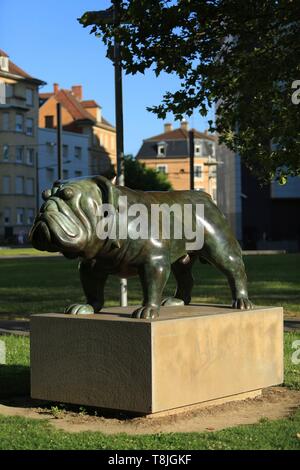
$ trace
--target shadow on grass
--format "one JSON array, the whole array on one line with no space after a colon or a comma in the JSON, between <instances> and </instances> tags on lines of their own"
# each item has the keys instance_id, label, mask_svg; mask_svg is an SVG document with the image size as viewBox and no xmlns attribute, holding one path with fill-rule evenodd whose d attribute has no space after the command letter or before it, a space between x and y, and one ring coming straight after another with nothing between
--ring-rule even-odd
<instances>
[{"instance_id":1,"label":"shadow on grass","mask_svg":"<svg viewBox=\"0 0 300 470\"><path fill-rule=\"evenodd\" d=\"M28 366L18 365L0 365L0 398L6 398L22 396L30 396L30 369Z\"/></svg>"},{"instance_id":2,"label":"shadow on grass","mask_svg":"<svg viewBox=\"0 0 300 470\"><path fill-rule=\"evenodd\" d=\"M138 413L128 413L118 410L102 409L94 407L68 404L56 402L51 402L44 400L38 400L30 398L30 367L21 365L0 365L0 403L11 406L16 406L23 408L39 407L39 413L47 415L52 414L55 418L62 417L62 414L67 412L79 415L98 416L105 418L122 420L127 421L142 415Z\"/></svg>"}]
</instances>

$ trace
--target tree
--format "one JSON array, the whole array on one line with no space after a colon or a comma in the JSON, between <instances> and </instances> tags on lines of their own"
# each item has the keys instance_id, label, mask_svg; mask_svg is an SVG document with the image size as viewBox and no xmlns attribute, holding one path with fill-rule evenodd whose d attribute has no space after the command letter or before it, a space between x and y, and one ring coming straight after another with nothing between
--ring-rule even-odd
<instances>
[{"instance_id":1,"label":"tree","mask_svg":"<svg viewBox=\"0 0 300 470\"><path fill-rule=\"evenodd\" d=\"M172 112L178 120L185 115L191 115L196 108L204 117L212 103L218 103L216 122L210 122L210 130L218 133L222 142L235 152L239 153L248 167L262 180L267 181L276 178L283 181L286 176L300 175L300 122L299 115L300 105L292 104L292 83L300 77L300 9L299 0L189 0L121 0L121 25L104 24L98 12L86 12L79 21L84 27L92 26L91 32L102 38L108 49L107 55L112 59L112 47L114 35L122 44L122 64L127 74L134 74L151 68L158 76L162 71L178 74L182 86L175 92L166 92L161 103L148 109L165 119L167 112Z\"/></svg>"},{"instance_id":2,"label":"tree","mask_svg":"<svg viewBox=\"0 0 300 470\"><path fill-rule=\"evenodd\" d=\"M154 190L159 191L163 191L173 189L165 174L158 172L153 169L147 167L142 163L137 160L131 155L126 155L124 161L125 185L131 189L135 189L149 191Z\"/></svg>"}]
</instances>

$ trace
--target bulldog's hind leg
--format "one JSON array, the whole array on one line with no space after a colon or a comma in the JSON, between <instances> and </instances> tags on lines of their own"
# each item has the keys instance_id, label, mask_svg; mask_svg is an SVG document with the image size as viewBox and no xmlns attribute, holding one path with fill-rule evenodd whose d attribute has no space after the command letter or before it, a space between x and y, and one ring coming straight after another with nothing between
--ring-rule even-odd
<instances>
[{"instance_id":1,"label":"bulldog's hind leg","mask_svg":"<svg viewBox=\"0 0 300 470\"><path fill-rule=\"evenodd\" d=\"M137 318L154 318L158 316L161 302L162 293L170 273L170 262L160 254L156 256L153 254L149 261L140 267L139 275L142 286L144 298L143 302L143 306L133 312L132 317Z\"/></svg>"},{"instance_id":2,"label":"bulldog's hind leg","mask_svg":"<svg viewBox=\"0 0 300 470\"><path fill-rule=\"evenodd\" d=\"M226 275L232 294L232 308L241 309L250 309L254 307L248 297L247 280L245 269L240 249L237 240L231 239L229 244L221 243L217 246L213 243L213 248L209 250L209 254L205 253L205 258L222 272Z\"/></svg>"},{"instance_id":3,"label":"bulldog's hind leg","mask_svg":"<svg viewBox=\"0 0 300 470\"><path fill-rule=\"evenodd\" d=\"M169 297L163 300L162 305L165 306L173 306L188 305L191 300L191 294L194 283L192 273L192 268L195 258L189 258L189 261L186 263L181 259L172 264L171 268L175 278L177 285L174 297Z\"/></svg>"},{"instance_id":4,"label":"bulldog's hind leg","mask_svg":"<svg viewBox=\"0 0 300 470\"><path fill-rule=\"evenodd\" d=\"M96 263L94 260L83 260L79 265L80 278L83 289L87 300L87 304L74 304L68 307L65 311L65 313L72 314L91 314L96 313L100 311L104 304L104 288L107 277L107 275L98 271Z\"/></svg>"}]
</instances>

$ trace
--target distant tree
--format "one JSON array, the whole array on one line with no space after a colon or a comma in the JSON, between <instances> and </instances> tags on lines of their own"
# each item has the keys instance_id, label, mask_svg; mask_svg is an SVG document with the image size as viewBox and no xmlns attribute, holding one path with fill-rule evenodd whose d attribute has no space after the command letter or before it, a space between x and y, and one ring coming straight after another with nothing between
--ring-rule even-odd
<instances>
[{"instance_id":1,"label":"distant tree","mask_svg":"<svg viewBox=\"0 0 300 470\"><path fill-rule=\"evenodd\" d=\"M164 191L172 189L172 187L166 175L153 169L147 167L142 163L137 160L131 155L127 155L124 159L125 185L130 188L133 189L149 191L153 190L160 191Z\"/></svg>"},{"instance_id":2,"label":"distant tree","mask_svg":"<svg viewBox=\"0 0 300 470\"><path fill-rule=\"evenodd\" d=\"M220 140L232 150L239 153L248 167L263 180L267 181L275 177L283 182L287 175L300 175L300 105L292 104L292 96L295 91L292 87L293 82L300 79L300 0L121 0L121 25L105 24L99 12L86 12L80 20L84 27L92 26L91 32L100 37L108 47L108 56L112 58L112 47L114 35L121 42L122 64L127 73L134 74L150 68L158 75L162 72L175 73L180 78L181 88L174 92L166 92L160 105L148 108L162 118L172 111L177 119L190 114L197 108L204 117L212 103L219 103L216 124L210 123L210 130L219 132Z\"/></svg>"}]
</instances>

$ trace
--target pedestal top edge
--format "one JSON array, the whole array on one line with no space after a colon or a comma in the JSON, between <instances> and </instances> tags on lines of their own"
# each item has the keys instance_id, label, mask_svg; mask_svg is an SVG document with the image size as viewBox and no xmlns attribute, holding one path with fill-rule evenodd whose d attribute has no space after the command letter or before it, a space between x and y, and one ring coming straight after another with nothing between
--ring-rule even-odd
<instances>
[{"instance_id":1,"label":"pedestal top edge","mask_svg":"<svg viewBox=\"0 0 300 470\"><path fill-rule=\"evenodd\" d=\"M136 306L122 307L105 307L100 313L96 314L68 315L70 314L55 313L33 314L31 318L39 317L48 318L75 319L79 320L116 321L122 321L144 323L148 323L184 319L186 320L196 318L227 315L239 315L263 313L267 313L271 311L279 314L283 314L283 307L263 306L256 306L251 310L244 310L232 309L229 305L193 304L188 306L174 307L161 307L159 317L154 319L139 319L131 318L131 313L137 308Z\"/></svg>"}]
</instances>

